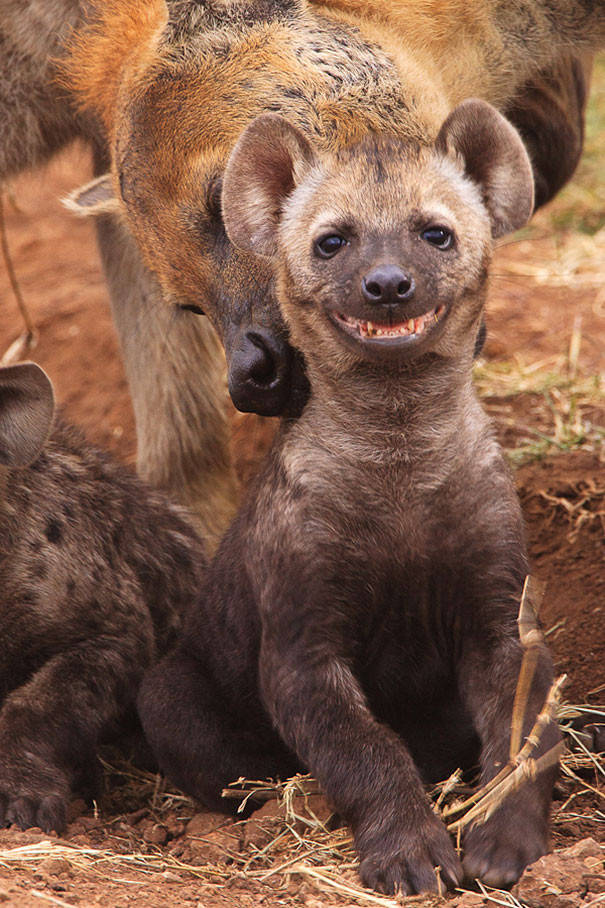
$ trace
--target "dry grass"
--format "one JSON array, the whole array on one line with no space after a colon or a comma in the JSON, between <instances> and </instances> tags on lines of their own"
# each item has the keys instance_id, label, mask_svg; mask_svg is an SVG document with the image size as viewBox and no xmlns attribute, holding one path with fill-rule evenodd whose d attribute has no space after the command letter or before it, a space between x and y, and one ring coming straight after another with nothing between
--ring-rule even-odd
<instances>
[{"instance_id":1,"label":"dry grass","mask_svg":"<svg viewBox=\"0 0 605 908\"><path fill-rule=\"evenodd\" d=\"M49 839L0 852L0 867L37 867L46 857L62 857L75 872L98 873L100 878L123 882L126 873L131 883L159 877L168 871L183 879L196 879L201 888L211 889L238 878L270 885L272 890L285 891L291 879L303 880L318 890L323 903L393 907L402 905L400 897L389 898L362 888L357 875L358 864L350 831L316 814L312 797L319 793L318 783L308 775L298 775L284 782L237 780L225 794L240 801L242 809L252 793L257 800L276 801L276 809L260 823L263 836L250 840L244 849L225 852L230 863L198 864L179 859L168 851L140 842L127 852L104 847L87 847ZM530 734L523 743L520 732L535 665L534 654L542 639L535 617L543 591L539 584L529 582L524 590L519 617L520 636L526 653L510 725L513 729L510 761L493 781L475 792L465 784L459 771L430 792L435 810L458 837L465 826L484 822L502 801L543 767L561 756L561 788L566 794L552 817L555 826L580 818L599 824L605 822L603 780L605 776L605 755L590 752L582 735L575 730L572 721L587 712L605 718L605 706L559 704L559 695L563 678L556 681ZM157 775L139 770L128 764L104 764L113 786L118 782L120 803L146 804L157 823L171 813L186 821L197 809L192 801L170 787ZM557 748L537 759L533 758L544 728L556 713L568 746L562 756ZM510 893L480 887L485 898L492 904L524 908ZM429 895L416 903L426 908L438 903ZM582 814L578 814L577 802L583 801ZM593 696L603 693L603 689L595 689ZM593 806L586 807L586 794ZM111 821L120 824L123 815Z\"/></svg>"},{"instance_id":2,"label":"dry grass","mask_svg":"<svg viewBox=\"0 0 605 908\"><path fill-rule=\"evenodd\" d=\"M576 324L576 331L570 338L569 350L566 354L532 362L519 355L505 362L487 362L480 359L475 368L475 383L490 413L502 430L511 430L516 442L511 446L504 443L508 459L517 466L553 453L580 450L588 451L605 460L605 375L582 375L576 366L581 342L580 326ZM519 419L519 409L525 415Z\"/></svg>"}]
</instances>

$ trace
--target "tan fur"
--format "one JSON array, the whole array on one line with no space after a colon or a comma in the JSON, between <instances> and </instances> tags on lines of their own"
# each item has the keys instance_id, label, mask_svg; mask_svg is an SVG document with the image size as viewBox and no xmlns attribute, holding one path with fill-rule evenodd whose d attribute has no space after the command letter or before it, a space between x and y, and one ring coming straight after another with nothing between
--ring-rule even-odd
<instances>
[{"instance_id":1,"label":"tan fur","mask_svg":"<svg viewBox=\"0 0 605 908\"><path fill-rule=\"evenodd\" d=\"M92 107L102 119L110 135L113 131L118 88L121 79L130 77L136 81L136 74L146 68L153 59L154 40L166 25L167 11L163 0L107 0L101 5L97 5L93 22L84 33L77 33L70 45L70 57L64 68L64 81L78 92L83 107Z\"/></svg>"},{"instance_id":2,"label":"tan fur","mask_svg":"<svg viewBox=\"0 0 605 908\"><path fill-rule=\"evenodd\" d=\"M216 7L178 7L160 36L162 2L155 0L152 14L145 14L136 48L132 48L132 21L122 2L112 2L101 23L79 41L71 67L85 102L107 118L107 93L86 88L96 84L115 30L128 32L128 42L114 41L110 66L102 70L111 97L118 99L113 115L113 170L122 182L122 199L129 225L166 296L201 307L219 324L213 302L214 261L200 246L200 236L184 215L204 207L204 190L212 174L220 173L238 135L252 118L268 109L280 111L328 150L340 149L370 133L390 133L406 140L430 142L450 109L470 94L504 107L520 85L570 43L599 45L605 34L605 15L583 20L578 6L562 5L551 21L545 0L526 0L509 7L480 0L465 5L457 0L441 4L418 0L386 4L374 2L291 2L282 16L276 2L273 17L254 13L260 3L229 2ZM342 44L334 43L331 37L335 24L342 33Z\"/></svg>"}]
</instances>

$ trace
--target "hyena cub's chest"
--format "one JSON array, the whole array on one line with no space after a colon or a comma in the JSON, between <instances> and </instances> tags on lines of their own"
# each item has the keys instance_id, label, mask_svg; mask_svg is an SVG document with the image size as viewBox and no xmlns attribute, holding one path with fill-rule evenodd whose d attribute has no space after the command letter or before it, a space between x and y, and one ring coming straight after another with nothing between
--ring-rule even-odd
<instances>
[{"instance_id":1,"label":"hyena cub's chest","mask_svg":"<svg viewBox=\"0 0 605 908\"><path fill-rule=\"evenodd\" d=\"M372 598L371 620L367 621L360 641L357 659L357 672L374 711L384 720L395 726L409 714L415 715L419 708L428 709L433 701L440 703L455 692L456 624L446 578L437 570L433 575L430 564L411 562L404 567L391 565L375 583Z\"/></svg>"}]
</instances>

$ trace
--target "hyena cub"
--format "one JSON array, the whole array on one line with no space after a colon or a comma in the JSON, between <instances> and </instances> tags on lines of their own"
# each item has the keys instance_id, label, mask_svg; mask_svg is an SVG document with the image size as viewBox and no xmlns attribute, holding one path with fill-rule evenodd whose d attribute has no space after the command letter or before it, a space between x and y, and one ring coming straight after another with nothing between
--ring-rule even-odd
<instances>
[{"instance_id":1,"label":"hyena cub","mask_svg":"<svg viewBox=\"0 0 605 908\"><path fill-rule=\"evenodd\" d=\"M136 694L144 669L173 642L184 612L198 591L205 559L203 548L181 511L100 452L90 447L74 429L53 422L54 404L52 386L46 374L33 362L0 369L0 825L39 826L60 831L66 820L66 801L75 790L90 794L97 777L97 747L104 738L114 735L133 714Z\"/></svg>"},{"instance_id":2,"label":"hyena cub","mask_svg":"<svg viewBox=\"0 0 605 908\"><path fill-rule=\"evenodd\" d=\"M454 886L464 874L447 831L430 807L422 783L445 778L456 767L480 764L483 783L507 760L512 702L522 655L516 627L517 604L527 567L520 510L501 452L471 384L473 346L484 305L492 239L524 224L532 209L532 178L528 157L514 128L486 102L469 100L452 111L431 147L376 134L335 154L319 154L299 131L275 114L256 119L238 141L226 169L222 199L226 227L234 244L275 261L279 302L294 343L304 353L311 385L311 397L299 421L285 424L265 468L210 567L203 593L176 648L144 679L139 700L144 727L164 770L179 786L215 807L221 807L221 789L234 778L281 776L303 766L317 776L337 810L352 825L364 882L378 890L412 892L437 889L436 867L447 886ZM530 782L464 840L464 873L495 885L511 884L546 848L552 771ZM528 728L542 704L553 674L549 655L542 651L527 714ZM554 725L542 739L546 749L559 739Z\"/></svg>"}]
</instances>

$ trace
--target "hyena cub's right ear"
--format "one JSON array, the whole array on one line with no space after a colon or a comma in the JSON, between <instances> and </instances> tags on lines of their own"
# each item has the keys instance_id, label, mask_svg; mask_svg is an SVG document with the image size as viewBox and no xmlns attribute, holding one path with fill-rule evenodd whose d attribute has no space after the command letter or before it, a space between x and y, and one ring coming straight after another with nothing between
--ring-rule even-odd
<instances>
[{"instance_id":1,"label":"hyena cub's right ear","mask_svg":"<svg viewBox=\"0 0 605 908\"><path fill-rule=\"evenodd\" d=\"M25 467L38 457L50 432L54 414L54 396L52 384L45 372L36 364L29 362L0 368L0 465L8 467Z\"/></svg>"},{"instance_id":2,"label":"hyena cub's right ear","mask_svg":"<svg viewBox=\"0 0 605 908\"><path fill-rule=\"evenodd\" d=\"M94 179L75 190L63 199L64 206L81 217L92 217L102 215L119 213L122 208L120 201L116 196L113 188L112 177L110 172Z\"/></svg>"},{"instance_id":3,"label":"hyena cub's right ear","mask_svg":"<svg viewBox=\"0 0 605 908\"><path fill-rule=\"evenodd\" d=\"M533 212L534 196L533 173L527 152L518 131L491 104L479 99L467 99L453 110L442 125L435 143L438 150L462 159L466 175L480 187L491 222L491 231L494 238L500 237L525 225Z\"/></svg>"},{"instance_id":4,"label":"hyena cub's right ear","mask_svg":"<svg viewBox=\"0 0 605 908\"><path fill-rule=\"evenodd\" d=\"M235 245L245 250L268 257L275 255L277 248L276 234L283 202L315 164L315 157L312 147L301 132L279 115L269 114L259 116L246 129L235 146L228 161L223 180L222 201L224 223L229 237Z\"/></svg>"}]
</instances>

